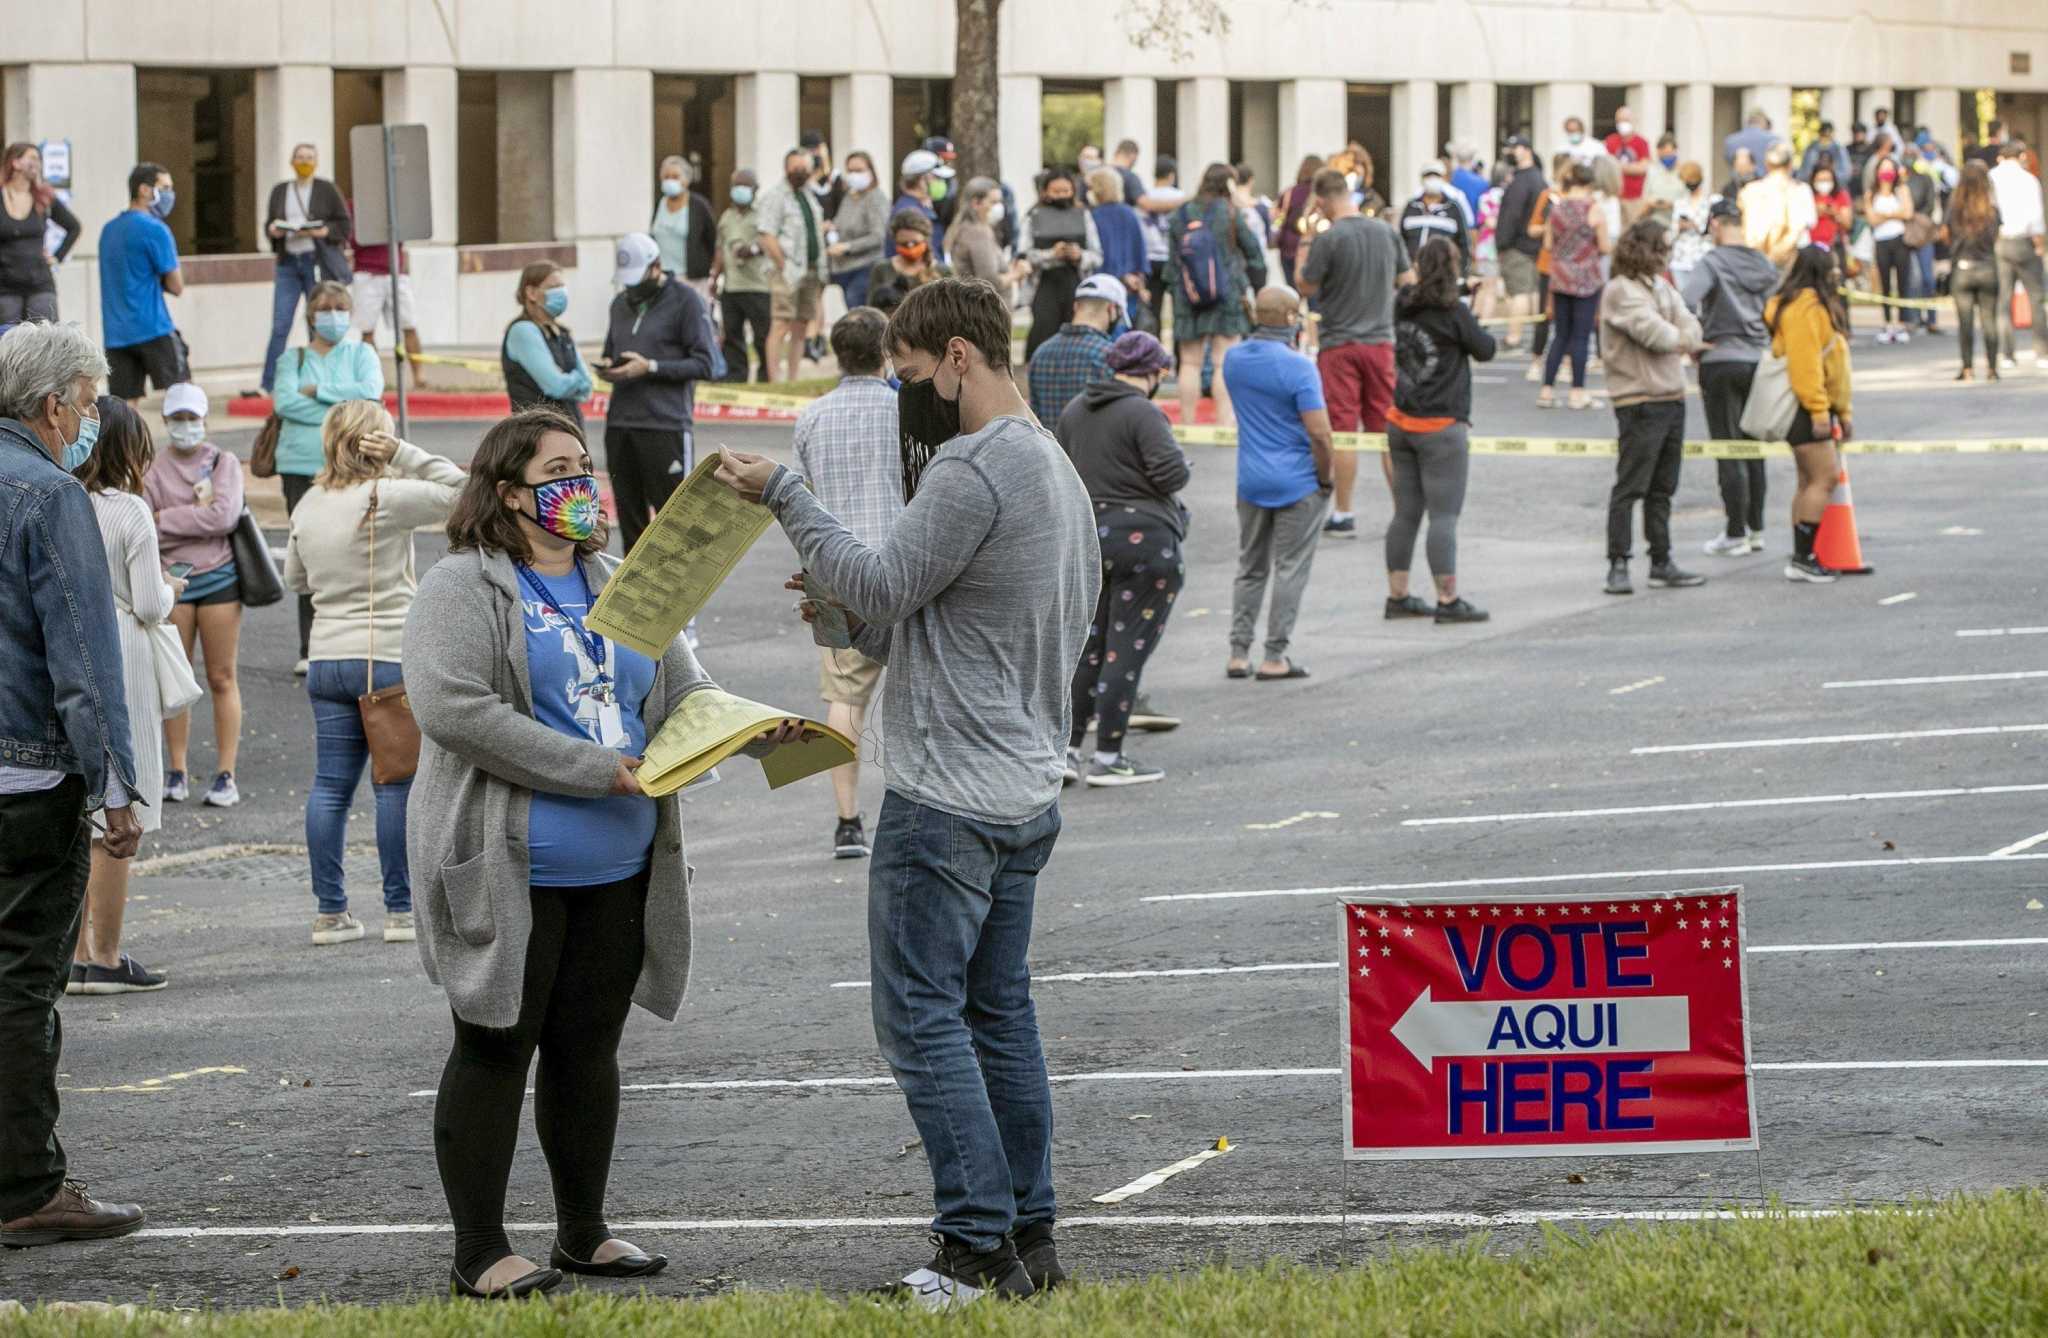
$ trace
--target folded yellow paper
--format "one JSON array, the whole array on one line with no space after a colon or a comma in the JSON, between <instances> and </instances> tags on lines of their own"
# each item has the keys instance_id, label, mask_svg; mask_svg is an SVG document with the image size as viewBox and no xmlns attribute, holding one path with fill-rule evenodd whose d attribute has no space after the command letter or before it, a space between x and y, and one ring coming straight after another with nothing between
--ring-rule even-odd
<instances>
[{"instance_id":1,"label":"folded yellow paper","mask_svg":"<svg viewBox=\"0 0 2048 1338\"><path fill-rule=\"evenodd\" d=\"M756 736L786 719L801 718L792 713L707 686L686 696L648 745L637 778L644 793L661 797L682 788L733 754L746 748ZM805 724L819 736L781 745L760 759L771 790L856 759L856 744L820 722L805 719Z\"/></svg>"}]
</instances>

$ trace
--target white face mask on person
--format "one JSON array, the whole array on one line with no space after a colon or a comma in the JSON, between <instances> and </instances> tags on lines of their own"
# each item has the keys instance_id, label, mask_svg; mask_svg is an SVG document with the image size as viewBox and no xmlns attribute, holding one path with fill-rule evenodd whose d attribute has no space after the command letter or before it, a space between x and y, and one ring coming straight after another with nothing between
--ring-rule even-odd
<instances>
[{"instance_id":1,"label":"white face mask on person","mask_svg":"<svg viewBox=\"0 0 2048 1338\"><path fill-rule=\"evenodd\" d=\"M173 447L189 451L201 445L206 440L206 427L203 419L173 419L167 421L167 435Z\"/></svg>"}]
</instances>

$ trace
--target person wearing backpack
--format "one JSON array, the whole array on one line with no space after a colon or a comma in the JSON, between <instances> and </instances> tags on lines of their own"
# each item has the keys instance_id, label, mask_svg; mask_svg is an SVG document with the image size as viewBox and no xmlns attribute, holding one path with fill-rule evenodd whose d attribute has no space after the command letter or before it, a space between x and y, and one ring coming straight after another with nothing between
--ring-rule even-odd
<instances>
[{"instance_id":1,"label":"person wearing backpack","mask_svg":"<svg viewBox=\"0 0 2048 1338\"><path fill-rule=\"evenodd\" d=\"M1194 199L1182 205L1171 218L1165 279L1173 297L1173 333L1178 357L1177 390L1182 424L1194 424L1205 355L1220 368L1227 353L1253 328L1246 298L1249 288L1247 269L1251 256L1264 256L1261 244L1232 202L1236 175L1228 164L1214 162L1206 168ZM1217 426L1236 426L1226 382L1221 376L1213 381Z\"/></svg>"}]
</instances>

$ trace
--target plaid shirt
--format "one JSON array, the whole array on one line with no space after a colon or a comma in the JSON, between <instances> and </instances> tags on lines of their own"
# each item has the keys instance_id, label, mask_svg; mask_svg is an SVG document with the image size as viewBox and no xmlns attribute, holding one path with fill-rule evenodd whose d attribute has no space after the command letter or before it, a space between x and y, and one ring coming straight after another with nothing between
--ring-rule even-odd
<instances>
[{"instance_id":1,"label":"plaid shirt","mask_svg":"<svg viewBox=\"0 0 2048 1338\"><path fill-rule=\"evenodd\" d=\"M1104 331L1071 322L1037 348L1029 364L1029 402L1034 413L1049 432L1055 429L1062 411L1090 382L1108 377L1106 357L1113 342Z\"/></svg>"},{"instance_id":2,"label":"plaid shirt","mask_svg":"<svg viewBox=\"0 0 2048 1338\"><path fill-rule=\"evenodd\" d=\"M794 427L794 448L798 471L807 480L818 501L864 545L876 546L886 539L905 506L896 392L879 376L847 376L834 389L802 410Z\"/></svg>"}]
</instances>

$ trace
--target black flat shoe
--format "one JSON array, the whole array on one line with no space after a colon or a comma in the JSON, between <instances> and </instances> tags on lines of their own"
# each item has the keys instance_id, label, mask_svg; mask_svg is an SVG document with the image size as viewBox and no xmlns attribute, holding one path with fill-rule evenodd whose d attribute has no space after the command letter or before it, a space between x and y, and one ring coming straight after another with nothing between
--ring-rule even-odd
<instances>
[{"instance_id":1,"label":"black flat shoe","mask_svg":"<svg viewBox=\"0 0 2048 1338\"><path fill-rule=\"evenodd\" d=\"M567 1254L558 1242L551 1248L550 1263L553 1269L590 1276L612 1278L628 1278L652 1276L663 1270L669 1261L666 1255L637 1253L621 1256L602 1264L579 1261Z\"/></svg>"},{"instance_id":2,"label":"black flat shoe","mask_svg":"<svg viewBox=\"0 0 2048 1338\"><path fill-rule=\"evenodd\" d=\"M479 1290L463 1279L457 1270L451 1267L450 1276L451 1291L458 1296L476 1299L497 1300L517 1299L531 1294L542 1293L553 1289L563 1281L563 1273L556 1268L538 1268L514 1280L503 1288L487 1292Z\"/></svg>"}]
</instances>

